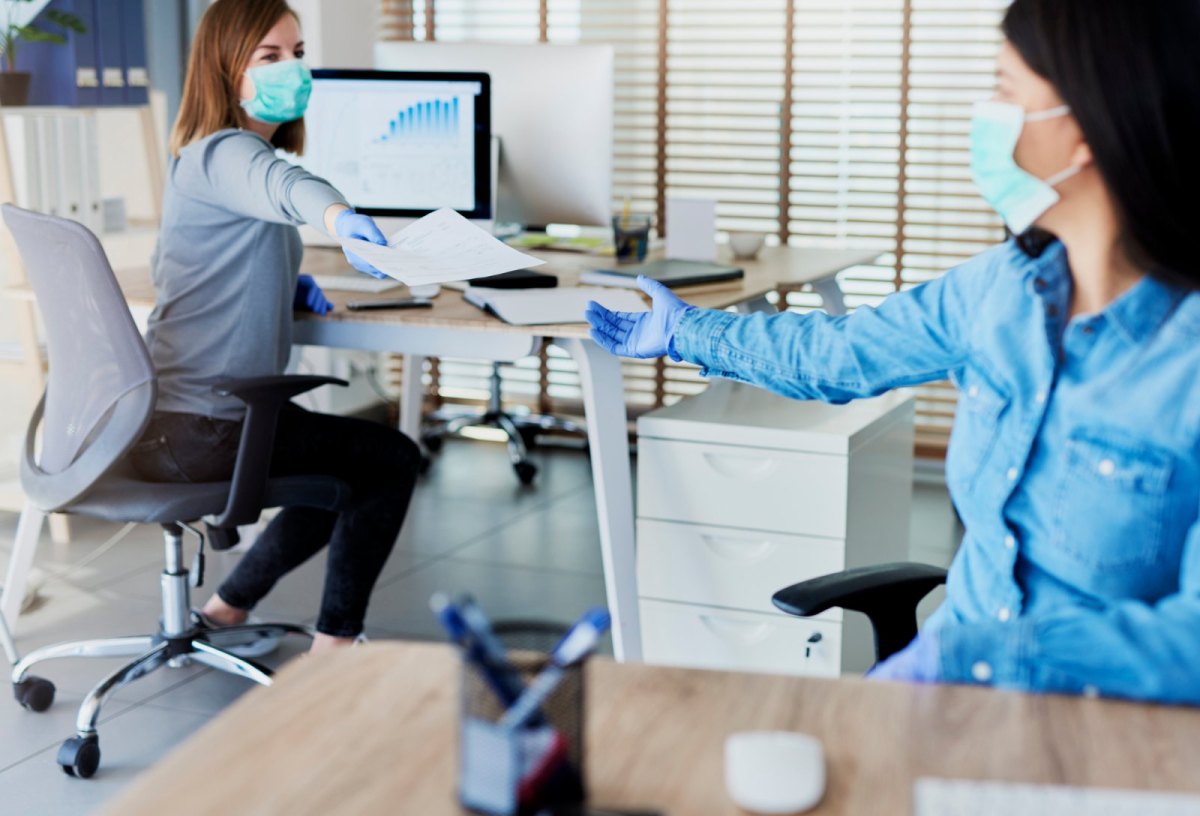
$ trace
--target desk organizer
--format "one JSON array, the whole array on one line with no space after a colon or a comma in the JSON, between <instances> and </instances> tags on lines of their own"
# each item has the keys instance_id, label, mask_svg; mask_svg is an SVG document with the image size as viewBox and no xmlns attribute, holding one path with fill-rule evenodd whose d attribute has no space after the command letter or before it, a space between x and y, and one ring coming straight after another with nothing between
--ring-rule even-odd
<instances>
[{"instance_id":1,"label":"desk organizer","mask_svg":"<svg viewBox=\"0 0 1200 816\"><path fill-rule=\"evenodd\" d=\"M582 664L568 669L565 678L540 709L542 715L520 729L507 729L498 724L505 710L476 665L464 660L461 672L461 702L459 794L461 803L473 812L497 816L530 816L546 808L581 804L587 796L584 781L584 673ZM547 665L549 652L565 633L565 628L554 624L523 622L496 623L494 630L508 650L510 661L527 683Z\"/></svg>"}]
</instances>

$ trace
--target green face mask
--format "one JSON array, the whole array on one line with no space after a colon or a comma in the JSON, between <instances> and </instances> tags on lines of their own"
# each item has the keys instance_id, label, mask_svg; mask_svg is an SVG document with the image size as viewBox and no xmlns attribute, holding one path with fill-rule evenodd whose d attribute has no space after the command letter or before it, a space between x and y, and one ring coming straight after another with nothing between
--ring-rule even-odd
<instances>
[{"instance_id":1,"label":"green face mask","mask_svg":"<svg viewBox=\"0 0 1200 816\"><path fill-rule=\"evenodd\" d=\"M312 76L310 70L298 58L248 69L246 73L255 85L255 96L251 99L242 101L242 106L248 115L259 121L271 124L280 124L300 119L304 116L312 90Z\"/></svg>"}]
</instances>

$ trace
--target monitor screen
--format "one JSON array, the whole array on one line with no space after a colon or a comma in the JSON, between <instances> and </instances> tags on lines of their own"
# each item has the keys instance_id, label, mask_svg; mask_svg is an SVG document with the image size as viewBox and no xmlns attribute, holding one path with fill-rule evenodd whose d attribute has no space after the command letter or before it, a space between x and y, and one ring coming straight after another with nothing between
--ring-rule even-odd
<instances>
[{"instance_id":1,"label":"monitor screen","mask_svg":"<svg viewBox=\"0 0 1200 816\"><path fill-rule=\"evenodd\" d=\"M307 134L305 155L288 157L334 185L358 211L377 216L416 217L447 206L472 219L491 218L490 127L489 79L486 74L331 70L314 70L313 91L305 119Z\"/></svg>"}]
</instances>

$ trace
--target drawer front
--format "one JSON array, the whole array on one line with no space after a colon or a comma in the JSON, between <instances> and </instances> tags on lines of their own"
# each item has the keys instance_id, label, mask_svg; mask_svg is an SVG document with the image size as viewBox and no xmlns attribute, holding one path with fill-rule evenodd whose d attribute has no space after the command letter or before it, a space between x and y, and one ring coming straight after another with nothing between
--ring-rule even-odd
<instances>
[{"instance_id":1,"label":"drawer front","mask_svg":"<svg viewBox=\"0 0 1200 816\"><path fill-rule=\"evenodd\" d=\"M644 657L647 663L706 669L828 677L839 676L841 664L841 624L835 622L789 618L780 613L768 615L649 600L642 600L640 604ZM810 643L810 638L820 635L818 642Z\"/></svg>"},{"instance_id":2,"label":"drawer front","mask_svg":"<svg viewBox=\"0 0 1200 816\"><path fill-rule=\"evenodd\" d=\"M639 519L637 527L638 594L647 598L776 614L771 598L776 591L797 582L841 571L844 567L844 541L808 538L777 533L734 530ZM831 610L821 617L840 620L841 609Z\"/></svg>"},{"instance_id":3,"label":"drawer front","mask_svg":"<svg viewBox=\"0 0 1200 816\"><path fill-rule=\"evenodd\" d=\"M847 478L848 459L842 457L649 439L639 441L638 470L639 517L704 525L783 532L840 539L846 536Z\"/></svg>"}]
</instances>

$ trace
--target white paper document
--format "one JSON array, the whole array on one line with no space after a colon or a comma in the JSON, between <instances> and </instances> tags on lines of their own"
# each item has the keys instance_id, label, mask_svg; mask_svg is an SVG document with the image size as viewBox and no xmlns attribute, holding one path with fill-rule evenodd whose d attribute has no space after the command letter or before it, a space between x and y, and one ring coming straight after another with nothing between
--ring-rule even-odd
<instances>
[{"instance_id":1,"label":"white paper document","mask_svg":"<svg viewBox=\"0 0 1200 816\"><path fill-rule=\"evenodd\" d=\"M502 320L512 325L541 325L583 323L588 302L594 300L612 311L644 312L650 310L644 300L633 291L598 287L569 287L517 290L506 290L469 287L463 295L467 301L494 314Z\"/></svg>"},{"instance_id":2,"label":"white paper document","mask_svg":"<svg viewBox=\"0 0 1200 816\"><path fill-rule=\"evenodd\" d=\"M544 264L545 262L509 247L453 210L445 208L429 214L392 235L386 247L355 239L339 239L342 246L360 257L385 274L410 286L434 284L491 276Z\"/></svg>"}]
</instances>

